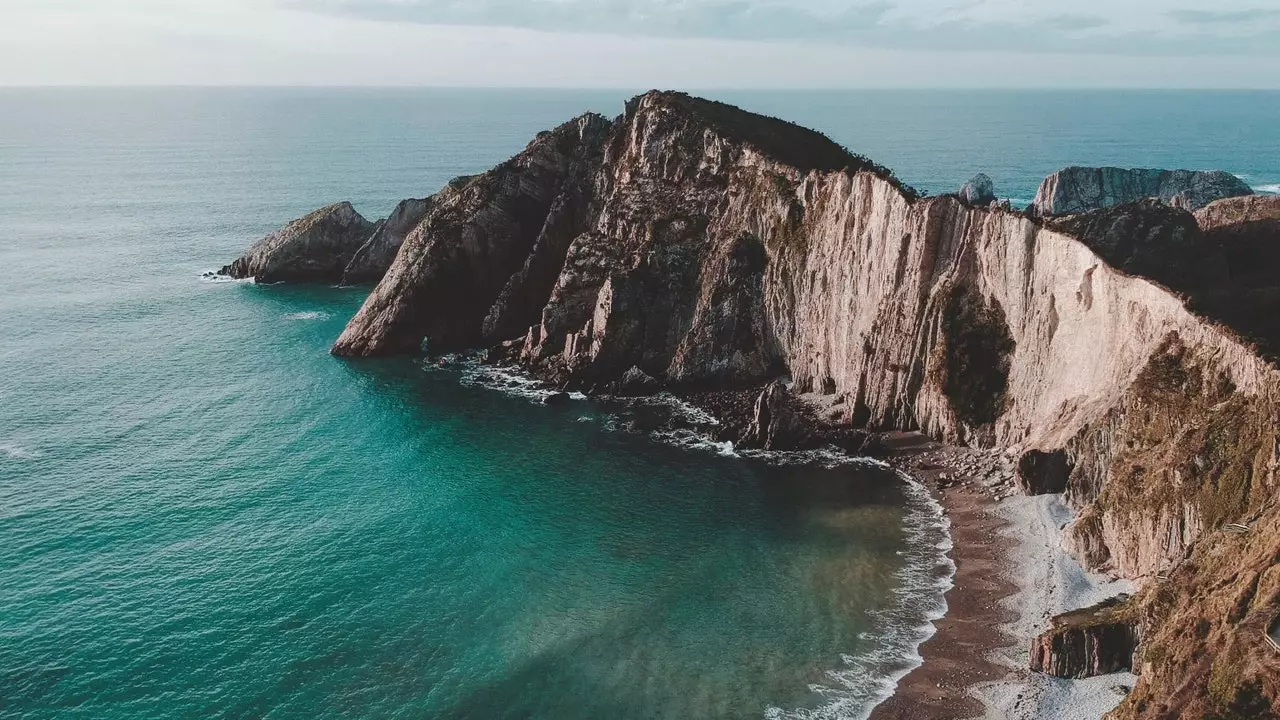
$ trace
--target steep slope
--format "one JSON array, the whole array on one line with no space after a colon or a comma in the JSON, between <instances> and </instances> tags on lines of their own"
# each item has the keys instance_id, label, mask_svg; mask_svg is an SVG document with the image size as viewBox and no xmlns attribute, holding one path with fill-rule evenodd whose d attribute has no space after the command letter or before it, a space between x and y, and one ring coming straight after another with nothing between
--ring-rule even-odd
<instances>
[{"instance_id":1,"label":"steep slope","mask_svg":"<svg viewBox=\"0 0 1280 720\"><path fill-rule=\"evenodd\" d=\"M1067 498L1081 513L1068 536L1084 564L1148 583L1130 607L1141 622L1141 684L1117 713L1127 717L1166 717L1183 704L1206 716L1278 698L1275 683L1261 676L1280 658L1263 654L1255 627L1280 613L1278 535L1259 532L1248 543L1229 531L1231 523L1280 523L1275 503L1280 374L1234 331L1189 309L1243 271L1215 232L1235 232L1237 221L1203 231L1186 211L1140 203L1049 223L997 207L975 208L954 197L920 198L885 170L800 127L683 95L653 92L632 101L614 123L589 115L542 135L516 158L441 195L398 253L395 263L333 348L340 355L382 355L503 344L501 354L566 387L607 388L628 375L691 391L755 386L789 373L797 390L822 393L847 426L921 430L946 441L1064 458ZM782 406L776 385L760 407ZM1235 307L1228 293L1217 300L1224 317ZM1265 248L1265 231L1258 231L1247 247Z\"/></svg>"}]
</instances>

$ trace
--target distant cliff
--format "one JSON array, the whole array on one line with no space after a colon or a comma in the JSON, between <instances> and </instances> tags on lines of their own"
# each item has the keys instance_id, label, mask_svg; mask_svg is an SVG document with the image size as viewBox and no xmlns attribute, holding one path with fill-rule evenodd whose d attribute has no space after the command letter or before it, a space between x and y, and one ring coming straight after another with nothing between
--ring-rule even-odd
<instances>
[{"instance_id":1,"label":"distant cliff","mask_svg":"<svg viewBox=\"0 0 1280 720\"><path fill-rule=\"evenodd\" d=\"M1148 582L1128 606L1141 625L1140 682L1117 716L1172 718L1219 715L1243 703L1280 698L1280 680L1267 671L1270 648L1258 630L1280 613L1280 510L1275 503L1280 374L1231 323L1233 278L1254 277L1261 309L1274 297L1247 258L1263 252L1266 227L1251 229L1244 256L1223 236L1243 223L1223 209L1221 225L1206 231L1185 210L1140 203L1050 223L998 207L974 207L954 197L920 198L883 168L808 130L686 95L654 92L634 99L616 121L588 114L540 136L511 161L442 191L406 240L385 276L334 346L336 355L383 355L482 347L564 387L607 391L636 381L693 391L754 387L789 374L795 391L821 394L846 427L919 429L946 441L1052 456L1080 518L1068 532L1074 550L1086 565ZM786 434L764 427L785 404L776 384L757 402L754 434L777 444Z\"/></svg>"},{"instance_id":2,"label":"distant cliff","mask_svg":"<svg viewBox=\"0 0 1280 720\"><path fill-rule=\"evenodd\" d=\"M1142 169L1126 169L1111 167L1094 168L1073 166L1061 170L1046 178L1041 185L1031 206L1032 213L1043 216L1087 212L1148 198L1153 198L1182 209L1195 210L1222 198L1252 195L1252 190L1238 177L1223 171L1205 171Z\"/></svg>"}]
</instances>

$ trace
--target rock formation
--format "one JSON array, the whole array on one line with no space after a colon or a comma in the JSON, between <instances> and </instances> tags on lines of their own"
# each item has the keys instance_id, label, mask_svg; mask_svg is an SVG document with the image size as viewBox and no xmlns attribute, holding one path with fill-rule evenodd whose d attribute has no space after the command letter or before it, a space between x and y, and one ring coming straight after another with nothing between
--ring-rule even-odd
<instances>
[{"instance_id":1,"label":"rock formation","mask_svg":"<svg viewBox=\"0 0 1280 720\"><path fill-rule=\"evenodd\" d=\"M990 177L980 172L964 184L958 192L959 197L970 205L981 206L989 205L997 200L994 190L994 185Z\"/></svg>"},{"instance_id":2,"label":"rock formation","mask_svg":"<svg viewBox=\"0 0 1280 720\"><path fill-rule=\"evenodd\" d=\"M369 238L375 226L359 214L349 202L342 202L319 209L260 240L245 255L220 270L221 274L237 278L253 278L262 283L285 282L338 282L356 253Z\"/></svg>"},{"instance_id":3,"label":"rock formation","mask_svg":"<svg viewBox=\"0 0 1280 720\"><path fill-rule=\"evenodd\" d=\"M807 422L793 408L793 401L785 385L780 381L776 381L767 386L756 401L753 418L740 442L744 446L769 450L801 448L808 446L814 437Z\"/></svg>"},{"instance_id":4,"label":"rock formation","mask_svg":"<svg viewBox=\"0 0 1280 720\"><path fill-rule=\"evenodd\" d=\"M371 235L356 252L344 270L341 282L344 286L375 282L381 279L394 260L406 236L420 223L435 202L433 197L424 199L410 199L400 202L388 218L378 223Z\"/></svg>"},{"instance_id":5,"label":"rock formation","mask_svg":"<svg viewBox=\"0 0 1280 720\"><path fill-rule=\"evenodd\" d=\"M1111 167L1094 168L1074 166L1065 168L1047 177L1042 183L1031 206L1032 213L1042 216L1085 212L1123 204L1146 198L1153 198L1183 209L1196 210L1218 199L1251 195L1253 191L1238 177L1222 171L1161 170L1157 169L1126 169Z\"/></svg>"},{"instance_id":6,"label":"rock formation","mask_svg":"<svg viewBox=\"0 0 1280 720\"><path fill-rule=\"evenodd\" d=\"M1044 472L1058 486L1065 457L1067 500L1081 513L1066 535L1071 548L1086 566L1147 582L1131 603L1142 637L1141 682L1117 711L1119 717L1174 718L1181 707L1206 715L1280 696L1280 684L1259 651L1265 628L1280 611L1280 505L1275 504L1280 374L1257 350L1274 318L1261 317L1271 295L1244 301L1230 291L1238 279L1272 275L1268 268L1244 266L1244 256L1269 260L1268 226L1228 218L1206 230L1186 210L1139 203L1047 222L997 206L975 208L955 197L920 198L884 169L803 128L684 95L654 92L634 99L614 122L589 114L540 136L510 162L442 191L333 350L338 355L388 355L484 346L566 389L606 389L635 369L670 389L686 392L756 388L789 374L794 392L825 395L824 418L841 417L849 428L918 429L950 443L1044 453L1054 461L1029 461L1028 477ZM777 445L781 386L772 386L756 400L754 438ZM1201 204L1204 181L1173 183L1192 205ZM1131 191L1123 182L1100 182L1107 203ZM1230 532L1232 522L1258 529L1248 534ZM1088 661L1079 666L1097 671L1110 663Z\"/></svg>"},{"instance_id":7,"label":"rock formation","mask_svg":"<svg viewBox=\"0 0 1280 720\"><path fill-rule=\"evenodd\" d=\"M1030 668L1034 671L1062 678L1084 678L1137 668L1141 638L1139 625L1125 595L1092 607L1068 613L1054 618L1050 629L1032 641L1030 652Z\"/></svg>"},{"instance_id":8,"label":"rock formation","mask_svg":"<svg viewBox=\"0 0 1280 720\"><path fill-rule=\"evenodd\" d=\"M1208 231L1222 227L1257 222L1280 222L1280 195L1265 196L1261 195L1252 195L1218 200L1194 212L1197 222L1202 229Z\"/></svg>"}]
</instances>

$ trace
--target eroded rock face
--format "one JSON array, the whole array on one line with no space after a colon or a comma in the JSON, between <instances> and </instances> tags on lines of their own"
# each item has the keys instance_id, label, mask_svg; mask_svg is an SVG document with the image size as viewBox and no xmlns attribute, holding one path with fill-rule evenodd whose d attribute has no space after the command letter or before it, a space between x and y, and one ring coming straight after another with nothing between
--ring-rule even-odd
<instances>
[{"instance_id":1,"label":"eroded rock face","mask_svg":"<svg viewBox=\"0 0 1280 720\"><path fill-rule=\"evenodd\" d=\"M1134 610L1128 603L1128 598L1123 596L1092 607L1060 615L1052 620L1050 629L1032 641L1030 652L1030 670L1062 678L1086 678L1139 668L1138 657L1141 635Z\"/></svg>"},{"instance_id":2,"label":"eroded rock face","mask_svg":"<svg viewBox=\"0 0 1280 720\"><path fill-rule=\"evenodd\" d=\"M990 177L983 173L979 173L969 180L960 189L958 195L967 203L977 206L986 206L997 200L994 189L994 184Z\"/></svg>"},{"instance_id":3,"label":"eroded rock face","mask_svg":"<svg viewBox=\"0 0 1280 720\"><path fill-rule=\"evenodd\" d=\"M1073 166L1057 172L1043 180L1031 207L1033 213L1044 216L1092 211L1148 198L1154 198L1174 206L1194 211L1222 198L1251 195L1253 190L1237 177L1223 171L1201 171L1146 169L1126 169L1111 167L1096 168Z\"/></svg>"},{"instance_id":4,"label":"eroded rock face","mask_svg":"<svg viewBox=\"0 0 1280 720\"><path fill-rule=\"evenodd\" d=\"M493 342L504 340L501 330L522 325L536 316L538 303L526 299L539 296L548 280L544 273L533 272L523 279L515 276L545 253L551 256L551 266L559 248L585 229L579 222L587 213L575 204L587 201L586 187L594 176L610 123L597 115L585 115L535 139L522 153L496 168L437 195L431 211L408 236L390 269L334 346L334 354L355 356L417 352L425 339L433 352L481 345L490 326ZM498 298L517 295L526 300L497 308Z\"/></svg>"},{"instance_id":5,"label":"eroded rock face","mask_svg":"<svg viewBox=\"0 0 1280 720\"><path fill-rule=\"evenodd\" d=\"M368 240L375 226L359 214L348 201L322 208L290 223L284 228L260 240L243 256L221 270L221 274L237 278L254 278L259 282L308 282L337 283L360 247Z\"/></svg>"},{"instance_id":6,"label":"eroded rock face","mask_svg":"<svg viewBox=\"0 0 1280 720\"><path fill-rule=\"evenodd\" d=\"M342 278L342 285L356 285L380 280L394 260L405 238L424 218L432 206L434 198L402 200L388 218L378 223L368 240L358 249L345 269Z\"/></svg>"}]
</instances>

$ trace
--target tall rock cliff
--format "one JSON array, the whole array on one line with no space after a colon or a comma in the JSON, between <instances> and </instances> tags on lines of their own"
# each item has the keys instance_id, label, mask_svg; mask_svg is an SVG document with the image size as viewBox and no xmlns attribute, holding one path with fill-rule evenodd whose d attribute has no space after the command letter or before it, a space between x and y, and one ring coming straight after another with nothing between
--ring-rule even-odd
<instances>
[{"instance_id":1,"label":"tall rock cliff","mask_svg":"<svg viewBox=\"0 0 1280 720\"><path fill-rule=\"evenodd\" d=\"M339 355L382 355L500 344L530 371L568 387L603 388L643 375L675 389L703 390L755 386L789 373L796 391L826 394L826 405L850 427L918 429L950 442L1011 448L1035 458L1053 457L1054 484L1081 513L1068 537L1084 564L1148 583L1130 603L1142 638L1139 687L1117 712L1124 717L1176 717L1174 708L1191 707L1205 715L1280 695L1255 629L1280 614L1280 538L1276 470L1280 374L1230 324L1232 280L1249 273L1222 235L1243 224L1233 219L1205 231L1186 210L1140 203L1048 223L1004 208L971 206L954 197L920 198L881 167L797 126L680 94L653 92L635 99L615 121L587 115L539 137L513 160L442 193L406 240L389 271L333 348ZM1262 231L1250 233L1248 247L1264 252ZM1249 534L1232 533L1232 522L1252 528ZM1208 318L1200 303L1223 313Z\"/></svg>"},{"instance_id":2,"label":"tall rock cliff","mask_svg":"<svg viewBox=\"0 0 1280 720\"><path fill-rule=\"evenodd\" d=\"M1243 181L1227 172L1147 169L1126 169L1111 167L1096 168L1073 166L1063 169L1047 177L1042 183L1031 206L1033 213L1042 216L1085 212L1123 204L1146 198L1153 198L1183 209L1196 210L1218 199L1251 195L1252 191Z\"/></svg>"}]
</instances>

